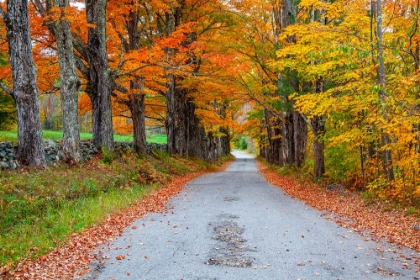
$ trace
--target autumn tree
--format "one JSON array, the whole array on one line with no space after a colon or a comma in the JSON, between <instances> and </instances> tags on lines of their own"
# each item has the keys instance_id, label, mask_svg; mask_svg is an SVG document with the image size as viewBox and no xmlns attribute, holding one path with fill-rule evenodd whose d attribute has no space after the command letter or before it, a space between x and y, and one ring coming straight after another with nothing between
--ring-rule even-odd
<instances>
[{"instance_id":1,"label":"autumn tree","mask_svg":"<svg viewBox=\"0 0 420 280\"><path fill-rule=\"evenodd\" d=\"M88 40L86 50L88 70L84 69L86 78L88 76L88 84L85 90L91 99L92 109L92 123L93 143L98 148L102 146L110 150L114 149L111 101L111 96L114 86L114 77L108 63L108 56L106 44L106 10L107 0L85 0L87 23L92 25L88 29Z\"/></svg>"},{"instance_id":2,"label":"autumn tree","mask_svg":"<svg viewBox=\"0 0 420 280\"><path fill-rule=\"evenodd\" d=\"M36 0L35 3L39 13L46 19L45 22L56 40L58 58L60 74L60 92L62 113L63 135L63 149L68 162L80 162L82 158L79 148L80 137L80 133L78 115L78 90L81 83L77 75L73 47L73 42L71 30L67 12L68 12L69 0L55 0L52 2L46 0L45 7L40 0Z\"/></svg>"},{"instance_id":3,"label":"autumn tree","mask_svg":"<svg viewBox=\"0 0 420 280\"><path fill-rule=\"evenodd\" d=\"M283 44L293 42L294 36L286 37L285 42L281 40L283 32L287 26L294 22L296 15L296 7L289 1L243 1L234 4L231 10L240 20L238 25L242 31L238 33L236 45L230 46L239 52L245 63L251 68L243 71L237 81L244 87L250 98L258 103L264 117L262 122L266 130L266 138L262 144L262 151L268 161L282 165L294 165L300 167L304 164L306 144L307 124L301 114L294 109L293 101L289 99L289 95L298 90L301 85L294 70L280 72L273 66L276 59L275 51Z\"/></svg>"},{"instance_id":4,"label":"autumn tree","mask_svg":"<svg viewBox=\"0 0 420 280\"><path fill-rule=\"evenodd\" d=\"M11 95L15 101L16 105L18 124L18 144L17 157L20 162L26 165L33 166L45 166L46 162L43 149L42 134L39 112L38 89L36 82L36 70L33 59L28 10L28 1L7 1L7 9L5 12L0 5L0 13L6 26L9 51L9 57L13 80L13 89L9 89L6 85L0 83L2 89Z\"/></svg>"},{"instance_id":5,"label":"autumn tree","mask_svg":"<svg viewBox=\"0 0 420 280\"><path fill-rule=\"evenodd\" d=\"M163 55L162 67L165 72L165 88L161 93L165 96L166 104L166 118L165 122L168 138L168 149L170 153L178 153L185 156L198 156L204 159L214 159L217 155L217 145L218 139L212 130L206 129L205 118L199 118L197 113L201 109L197 106L201 97L196 99L194 95L196 91L194 80L197 76L207 75L204 65L202 49L208 37L214 35L213 31L224 26L223 17L213 17L211 11L221 4L216 1L211 5L205 1L170 1L164 3L163 8L157 15L156 22L160 37L157 42L161 47ZM213 111L218 110L213 107ZM206 96L212 94L209 92Z\"/></svg>"},{"instance_id":6,"label":"autumn tree","mask_svg":"<svg viewBox=\"0 0 420 280\"><path fill-rule=\"evenodd\" d=\"M382 0L376 0L376 5L374 5L375 12L371 14L376 16L376 26L377 60L378 60L377 75L379 89L378 90L381 114L384 120L388 123L388 112L386 106L386 82L384 50L383 49L383 33L384 31L382 26L383 22L382 4ZM391 150L387 147L391 142L390 136L385 132L383 132L381 138L382 144L385 148L382 153L383 153L383 159L384 169L386 173L388 181L394 181L394 174L392 160L392 155Z\"/></svg>"}]
</instances>

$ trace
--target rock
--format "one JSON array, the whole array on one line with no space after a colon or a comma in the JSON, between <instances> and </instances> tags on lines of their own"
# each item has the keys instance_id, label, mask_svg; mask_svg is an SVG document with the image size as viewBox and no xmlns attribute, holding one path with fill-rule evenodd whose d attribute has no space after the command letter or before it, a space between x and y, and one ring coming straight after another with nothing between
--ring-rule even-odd
<instances>
[{"instance_id":1,"label":"rock","mask_svg":"<svg viewBox=\"0 0 420 280\"><path fill-rule=\"evenodd\" d=\"M58 155L59 161L67 161L67 158L65 154L60 150L59 152L58 150Z\"/></svg>"},{"instance_id":2,"label":"rock","mask_svg":"<svg viewBox=\"0 0 420 280\"><path fill-rule=\"evenodd\" d=\"M19 167L19 163L16 159L16 155L17 147L11 142L0 142L0 156L1 168L11 168L15 169ZM66 161L67 159L65 155L61 149L61 144L51 140L44 141L44 152L46 159L49 164L59 161ZM92 159L94 155L98 154L98 150L91 141L85 141L80 143L80 151L84 159L88 160ZM167 145L165 144L147 143L147 151L150 155L154 151L167 151ZM115 142L115 148L120 150L127 151L133 148L133 142Z\"/></svg>"},{"instance_id":3,"label":"rock","mask_svg":"<svg viewBox=\"0 0 420 280\"><path fill-rule=\"evenodd\" d=\"M14 170L17 169L17 165L16 165L15 161L9 161L9 164L7 164L11 167L10 168Z\"/></svg>"},{"instance_id":4,"label":"rock","mask_svg":"<svg viewBox=\"0 0 420 280\"><path fill-rule=\"evenodd\" d=\"M55 142L51 140L46 140L44 143L44 149L49 148L58 148L58 143Z\"/></svg>"},{"instance_id":5,"label":"rock","mask_svg":"<svg viewBox=\"0 0 420 280\"><path fill-rule=\"evenodd\" d=\"M328 185L326 189L326 192L334 191L338 191L341 196L344 196L345 194L345 187L339 184L334 183L329 185Z\"/></svg>"},{"instance_id":6,"label":"rock","mask_svg":"<svg viewBox=\"0 0 420 280\"><path fill-rule=\"evenodd\" d=\"M0 167L3 169L8 169L9 168L9 164L8 166L7 162L1 161L0 163Z\"/></svg>"}]
</instances>

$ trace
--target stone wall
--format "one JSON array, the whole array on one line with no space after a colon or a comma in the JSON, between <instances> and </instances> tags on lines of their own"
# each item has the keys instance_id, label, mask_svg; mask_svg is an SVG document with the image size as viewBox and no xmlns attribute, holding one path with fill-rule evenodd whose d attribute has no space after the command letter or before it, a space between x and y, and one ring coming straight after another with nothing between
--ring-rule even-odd
<instances>
[{"instance_id":1,"label":"stone wall","mask_svg":"<svg viewBox=\"0 0 420 280\"><path fill-rule=\"evenodd\" d=\"M3 169L8 168L15 169L19 167L19 163L16 159L16 146L15 148L12 142L3 142L1 143L0 144L0 168Z\"/></svg>"},{"instance_id":2,"label":"stone wall","mask_svg":"<svg viewBox=\"0 0 420 280\"><path fill-rule=\"evenodd\" d=\"M0 169L16 169L20 166L16 158L16 153L17 147L11 142L0 142ZM65 161L66 159L65 155L62 151L61 144L51 140L44 141L44 150L47 162L50 164L60 161ZM92 157L98 153L98 149L89 141L84 141L80 143L80 147L83 157L85 161L92 159ZM147 143L147 152L150 154L153 150L157 150L166 151L167 149L166 144ZM129 142L115 142L115 148L125 151L132 149L133 144Z\"/></svg>"}]
</instances>

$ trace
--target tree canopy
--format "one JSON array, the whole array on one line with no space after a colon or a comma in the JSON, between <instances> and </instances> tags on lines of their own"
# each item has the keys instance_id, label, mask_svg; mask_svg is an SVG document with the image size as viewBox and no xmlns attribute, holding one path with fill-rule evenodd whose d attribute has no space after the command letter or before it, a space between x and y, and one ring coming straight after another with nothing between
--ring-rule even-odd
<instances>
[{"instance_id":1,"label":"tree canopy","mask_svg":"<svg viewBox=\"0 0 420 280\"><path fill-rule=\"evenodd\" d=\"M367 189L382 196L419 202L420 196L419 173L420 137L419 71L420 61L419 2L410 0L390 1L246 0L242 1L198 0L122 0L50 1L39 0L28 3L33 56L38 73L36 83L41 94L64 94L64 70L73 66L76 74L73 97L77 99L75 110L78 115L91 114L95 145L112 149L112 132L133 133L136 153L145 153L145 128L150 125L166 127L169 152L211 160L230 149L229 140L245 133L256 143L261 155L274 164L297 167L317 178L325 177L332 181L346 183L356 188ZM2 63L0 67L0 79L3 90L0 96L13 90L11 65ZM8 51L6 31L0 27L0 54L6 58ZM0 25L7 24L7 4L2 2L3 20ZM68 27L68 40L63 42L59 27ZM69 66L62 66L62 57L71 57ZM65 45L70 52L63 56ZM63 115L63 123L71 122Z\"/></svg>"}]
</instances>

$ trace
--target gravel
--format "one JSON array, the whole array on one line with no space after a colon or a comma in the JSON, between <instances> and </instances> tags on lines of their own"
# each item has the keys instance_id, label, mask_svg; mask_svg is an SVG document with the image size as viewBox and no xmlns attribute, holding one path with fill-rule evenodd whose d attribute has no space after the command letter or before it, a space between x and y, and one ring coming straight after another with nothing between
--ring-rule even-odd
<instances>
[{"instance_id":1,"label":"gravel","mask_svg":"<svg viewBox=\"0 0 420 280\"><path fill-rule=\"evenodd\" d=\"M408 256L419 253L404 248L400 250L385 242L375 243L323 217L325 213L314 209L297 200L293 199L277 188L267 183L257 169L255 160L250 156L241 152L233 152L237 159L223 172L204 175L189 183L182 192L169 202L165 213L151 213L138 220L125 230L123 235L106 248L100 248L103 259L94 265L87 279L227 279L231 280L240 279L383 279L388 276L397 279L419 279L420 275L414 272L416 265L404 259L399 260L400 253Z\"/></svg>"}]
</instances>

